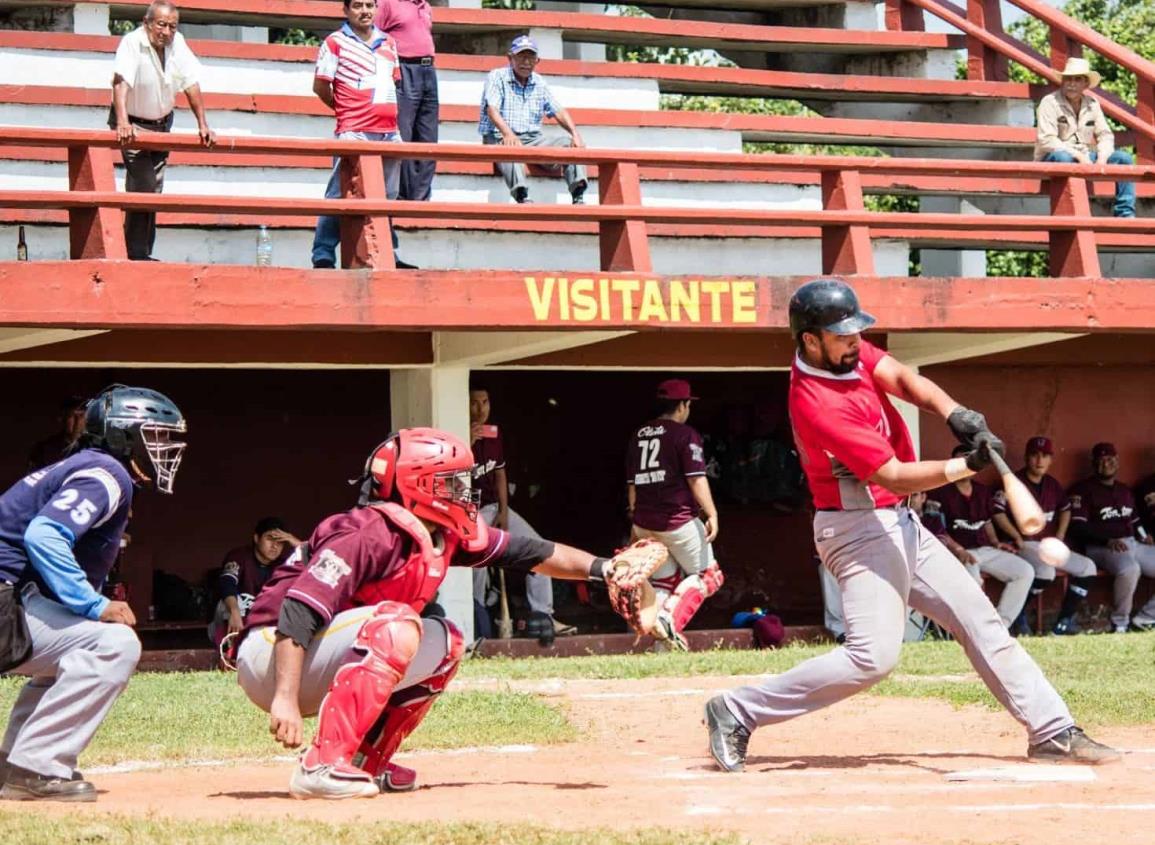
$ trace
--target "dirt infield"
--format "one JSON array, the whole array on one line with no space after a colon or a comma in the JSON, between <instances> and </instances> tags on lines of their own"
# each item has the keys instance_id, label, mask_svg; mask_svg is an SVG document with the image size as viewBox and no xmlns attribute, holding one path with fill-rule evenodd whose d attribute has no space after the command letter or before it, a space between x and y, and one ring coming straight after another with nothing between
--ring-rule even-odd
<instances>
[{"instance_id":1,"label":"dirt infield","mask_svg":"<svg viewBox=\"0 0 1155 845\"><path fill-rule=\"evenodd\" d=\"M1150 783L1155 763L1155 726L1097 731L1096 736L1130 752L1121 763L1102 768L1033 766L1024 762L1025 743L1021 729L1008 715L974 708L959 710L939 701L860 697L819 714L757 732L751 742L748 772L734 776L715 771L707 755L700 710L711 691L735 684L734 679L700 678L517 683L514 688L535 691L565 706L586 737L579 743L544 748L514 747L406 754L399 761L419 770L422 787L415 793L342 803L291 801L286 790L290 762L239 764L89 773L102 793L97 805L36 805L38 812L94 813L115 812L186 818L305 818L321 820L471 821L524 822L570 829L643 826L741 832L757 842L957 843L1149 842L1155 799ZM1068 782L952 782L947 775L976 770L984 776L1011 767L1003 774L1058 775L1076 779ZM634 795L626 809L622 795Z\"/></svg>"}]
</instances>

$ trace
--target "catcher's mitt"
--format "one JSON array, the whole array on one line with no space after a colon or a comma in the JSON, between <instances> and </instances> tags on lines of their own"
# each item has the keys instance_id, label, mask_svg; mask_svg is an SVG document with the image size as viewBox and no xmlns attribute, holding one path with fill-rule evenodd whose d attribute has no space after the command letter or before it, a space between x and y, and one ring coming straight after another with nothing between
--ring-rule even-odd
<instances>
[{"instance_id":1,"label":"catcher's mitt","mask_svg":"<svg viewBox=\"0 0 1155 845\"><path fill-rule=\"evenodd\" d=\"M665 545L655 539L642 539L623 549L605 566L604 575L612 608L626 620L630 627L639 635L662 635L655 630L658 610L655 592L648 578L666 562L669 553Z\"/></svg>"}]
</instances>

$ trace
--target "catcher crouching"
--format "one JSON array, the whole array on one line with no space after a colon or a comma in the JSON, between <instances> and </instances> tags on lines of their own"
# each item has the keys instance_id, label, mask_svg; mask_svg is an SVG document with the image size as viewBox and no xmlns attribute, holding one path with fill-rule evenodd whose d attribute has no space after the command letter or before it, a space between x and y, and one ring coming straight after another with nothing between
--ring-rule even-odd
<instances>
[{"instance_id":1,"label":"catcher crouching","mask_svg":"<svg viewBox=\"0 0 1155 845\"><path fill-rule=\"evenodd\" d=\"M472 453L456 436L433 429L415 427L391 435L371 453L364 468L357 507L322 520L306 543L275 572L252 606L235 652L239 683L252 701L269 714L269 730L280 744L293 749L302 744L302 715L319 715L315 735L291 775L290 792L296 798L344 799L416 789L416 773L391 761L402 740L417 727L455 674L465 648L461 632L448 620L418 616L446 577L448 566L495 566L567 579L610 580L614 571L607 560L559 543L510 535L478 521L476 495L471 489Z\"/></svg>"}]
</instances>

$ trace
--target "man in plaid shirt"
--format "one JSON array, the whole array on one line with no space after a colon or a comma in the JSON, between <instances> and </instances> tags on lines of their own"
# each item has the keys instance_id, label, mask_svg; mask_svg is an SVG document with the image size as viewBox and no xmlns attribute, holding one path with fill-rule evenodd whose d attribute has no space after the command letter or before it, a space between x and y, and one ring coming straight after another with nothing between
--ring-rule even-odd
<instances>
[{"instance_id":1,"label":"man in plaid shirt","mask_svg":"<svg viewBox=\"0 0 1155 845\"><path fill-rule=\"evenodd\" d=\"M534 71L539 60L537 44L529 37L523 35L514 39L508 54L509 66L492 70L487 77L481 105L479 129L484 144L512 146L559 146L581 148L584 144L576 126L566 110L560 105L544 78ZM525 165L519 162L500 162L495 165L506 183L514 200L519 203L529 202ZM584 194L587 188L586 169L583 165L564 165L564 175L574 204L584 204ZM542 121L545 116L553 117L569 133L569 138L547 137L542 134Z\"/></svg>"}]
</instances>

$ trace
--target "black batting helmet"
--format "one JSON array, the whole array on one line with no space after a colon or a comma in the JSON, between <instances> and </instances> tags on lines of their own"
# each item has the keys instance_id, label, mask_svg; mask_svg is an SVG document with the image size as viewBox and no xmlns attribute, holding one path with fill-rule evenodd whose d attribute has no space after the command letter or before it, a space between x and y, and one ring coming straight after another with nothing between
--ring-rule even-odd
<instances>
[{"instance_id":1,"label":"black batting helmet","mask_svg":"<svg viewBox=\"0 0 1155 845\"><path fill-rule=\"evenodd\" d=\"M796 290L790 299L788 309L791 334L796 341L804 331L826 330L839 335L856 334L875 324L875 318L861 309L856 295L852 287L841 279L833 278L819 278L804 284Z\"/></svg>"}]
</instances>

